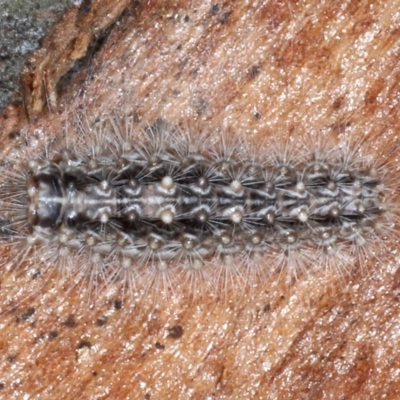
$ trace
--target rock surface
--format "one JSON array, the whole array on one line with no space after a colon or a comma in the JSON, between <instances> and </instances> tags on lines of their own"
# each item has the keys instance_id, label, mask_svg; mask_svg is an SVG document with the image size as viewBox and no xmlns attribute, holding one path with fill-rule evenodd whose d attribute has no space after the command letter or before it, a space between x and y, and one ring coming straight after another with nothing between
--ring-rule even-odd
<instances>
[{"instance_id":1,"label":"rock surface","mask_svg":"<svg viewBox=\"0 0 400 400\"><path fill-rule=\"evenodd\" d=\"M21 75L25 103L9 105L0 117L1 144L3 153L15 146L21 133L40 136L41 132L62 132L67 117L85 111L90 120L115 108L136 116L138 128L161 117L172 123L192 129L238 130L254 143L267 138L329 131L365 141L373 157L389 156L395 162L398 153L400 65L400 1L334 1L214 2L97 0L72 7L46 37L41 48L30 58ZM395 236L387 238L387 252L377 264L364 259L343 277L326 270L303 275L289 287L274 275L243 293L228 292L222 297L205 297L194 303L186 300L185 289L179 298L150 296L120 302L119 293L99 295L94 304L79 287L69 290L74 277L62 279L50 275L44 288L24 275L7 272L1 276L0 304L8 305L31 294L24 302L8 308L0 318L0 396L9 399L31 398L50 399L228 399L399 399L400 347L398 244Z\"/></svg>"}]
</instances>

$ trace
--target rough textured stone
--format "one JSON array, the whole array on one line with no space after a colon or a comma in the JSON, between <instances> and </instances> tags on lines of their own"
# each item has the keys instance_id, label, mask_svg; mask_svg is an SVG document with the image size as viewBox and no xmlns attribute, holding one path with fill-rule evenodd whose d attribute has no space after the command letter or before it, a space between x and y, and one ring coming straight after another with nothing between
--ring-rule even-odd
<instances>
[{"instance_id":1,"label":"rough textured stone","mask_svg":"<svg viewBox=\"0 0 400 400\"><path fill-rule=\"evenodd\" d=\"M40 41L49 29L59 17L70 1L66 0L15 0L11 1L5 0L0 0L0 22L2 34L0 38L0 109L4 108L10 100L11 95L14 93L14 97L11 101L21 101L22 93L18 91L20 82L19 77L19 73L27 57L40 45Z\"/></svg>"},{"instance_id":2,"label":"rough textured stone","mask_svg":"<svg viewBox=\"0 0 400 400\"><path fill-rule=\"evenodd\" d=\"M351 135L367 142L373 156L389 155L394 161L398 154L400 21L399 1L279 1L261 3L158 1L139 2L94 0L68 11L43 42L43 47L30 59L22 75L26 105L11 104L0 117L3 152L15 145L19 132L60 132L67 116L84 108L89 116L115 108L136 114L140 126L161 116L174 124L189 125L193 130L220 127L244 131L252 142L289 132L298 136L327 130ZM195 304L163 298L121 302L117 294L98 297L95 308L79 288L67 290L73 279L62 281L54 277L35 294L36 282L14 273L1 276L0 304L10 304L10 296L35 295L1 316L0 330L0 395L8 399L21 399L26 394L43 399L102 398L125 399L251 399L399 399L400 353L398 243L389 237L387 261L372 265L367 261L342 278L326 271L302 277L288 288L274 276L245 293L229 293L226 299L204 298Z\"/></svg>"}]
</instances>

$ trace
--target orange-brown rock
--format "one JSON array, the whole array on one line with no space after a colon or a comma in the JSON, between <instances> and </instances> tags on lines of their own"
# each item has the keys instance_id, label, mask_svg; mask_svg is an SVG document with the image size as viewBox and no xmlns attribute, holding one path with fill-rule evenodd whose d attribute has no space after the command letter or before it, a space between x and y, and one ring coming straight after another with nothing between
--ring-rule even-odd
<instances>
[{"instance_id":1,"label":"orange-brown rock","mask_svg":"<svg viewBox=\"0 0 400 400\"><path fill-rule=\"evenodd\" d=\"M97 0L71 8L43 41L43 47L32 56L21 74L26 104L9 106L0 117L1 149L5 152L19 141L18 133L61 132L67 116L84 109L89 116L102 115L113 109L136 115L139 127L160 117L196 131L215 127L244 132L254 144L267 136L294 135L331 131L359 138L367 143L373 157L390 154L393 162L397 160L400 102L400 1L369 0L220 2ZM8 399L37 398L46 399L400 399L400 322L398 241L387 237L387 252L380 262L363 261L342 277L325 270L302 276L289 288L274 276L239 295L228 291L227 298L204 297L195 302L187 302L184 291L178 299L157 297L120 301L119 293L98 296L95 306L79 287L68 291L74 277L61 280L54 276L35 294L38 284L22 274L5 273L1 275L0 305L13 305L13 297L28 299L0 316L0 398Z\"/></svg>"}]
</instances>

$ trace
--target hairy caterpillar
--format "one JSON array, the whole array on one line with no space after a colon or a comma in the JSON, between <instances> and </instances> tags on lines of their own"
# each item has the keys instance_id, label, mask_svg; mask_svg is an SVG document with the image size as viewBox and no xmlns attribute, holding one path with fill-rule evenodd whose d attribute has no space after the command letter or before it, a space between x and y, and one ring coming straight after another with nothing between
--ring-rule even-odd
<instances>
[{"instance_id":1,"label":"hairy caterpillar","mask_svg":"<svg viewBox=\"0 0 400 400\"><path fill-rule=\"evenodd\" d=\"M360 267L370 258L380 259L386 237L394 235L398 218L396 177L384 160L375 161L362 152L362 142L353 143L345 139L335 144L329 135L317 135L304 142L278 139L255 147L242 138L228 139L226 135L212 134L193 135L159 120L142 132L137 132L130 121L112 117L103 119L88 130L78 123L84 135L72 145L68 145L68 135L44 146L40 143L15 150L5 157L1 167L0 207L1 241L9 256L2 261L2 266L11 269L49 269L95 288L121 283L125 293L151 290L174 291L181 284L192 286L193 292L221 287L228 289L233 282L246 283L272 275L290 280L313 269L328 268L342 274L355 264Z\"/></svg>"}]
</instances>

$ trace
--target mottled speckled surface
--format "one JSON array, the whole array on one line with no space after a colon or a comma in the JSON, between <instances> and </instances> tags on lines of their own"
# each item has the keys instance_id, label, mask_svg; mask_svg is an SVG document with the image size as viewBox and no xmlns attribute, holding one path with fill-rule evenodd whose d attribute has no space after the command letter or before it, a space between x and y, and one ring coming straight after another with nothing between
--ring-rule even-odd
<instances>
[{"instance_id":1,"label":"mottled speckled surface","mask_svg":"<svg viewBox=\"0 0 400 400\"><path fill-rule=\"evenodd\" d=\"M0 396L5 399L37 398L50 399L399 399L400 349L398 242L388 237L387 252L380 263L363 262L342 278L327 271L315 271L287 287L274 276L245 293L229 293L224 299L205 297L194 303L187 300L185 287L177 297L161 298L155 295L120 303L118 293L102 294L93 307L84 291L67 290L73 281L52 279L31 298L13 309L9 306L41 286L39 282L33 282L23 275L8 273L1 278L0 302L8 311L0 317ZM221 128L239 130L255 143L267 136L302 135L329 131L364 138L372 156L390 155L396 166L399 128L400 17L398 1L313 1L225 2L218 5L210 2L173 2L151 1L145 3L98 1L89 2L78 14L81 25L69 25L67 19L54 33L57 37L44 42L45 49L34 59L32 71L37 71L46 50L57 61L55 66L47 57L46 68L53 87L73 62L71 48L62 52L58 46L71 38L88 38L95 20L100 33L109 29L88 63L83 65L55 98L59 106L48 112L40 96L42 89L31 86L31 121L28 125L19 105L10 106L0 118L3 152L16 144L20 130L39 137L61 131L66 118L84 107L89 120L114 108L136 115L139 127L160 117L194 130ZM112 20L108 8L112 3L125 11ZM76 48L85 54L86 44L75 41ZM72 11L68 19L78 21Z\"/></svg>"},{"instance_id":2,"label":"mottled speckled surface","mask_svg":"<svg viewBox=\"0 0 400 400\"><path fill-rule=\"evenodd\" d=\"M13 101L21 100L22 95L19 91L19 73L26 59L34 50L40 46L40 41L54 23L59 18L64 8L72 2L68 0L0 0L0 22L2 34L0 36L0 110L4 108L8 102ZM14 92L14 98L10 97Z\"/></svg>"}]
</instances>

